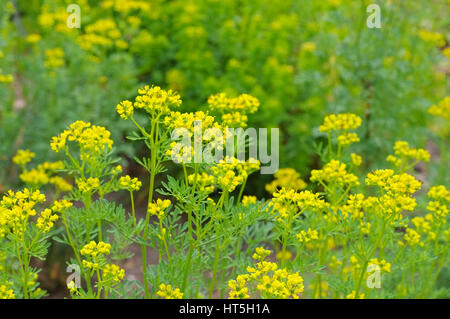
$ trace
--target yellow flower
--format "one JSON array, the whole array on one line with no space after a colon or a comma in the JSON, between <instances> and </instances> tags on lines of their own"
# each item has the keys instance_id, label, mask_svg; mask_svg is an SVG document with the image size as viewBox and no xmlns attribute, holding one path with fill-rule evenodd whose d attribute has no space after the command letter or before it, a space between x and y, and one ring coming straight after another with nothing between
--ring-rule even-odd
<instances>
[{"instance_id":1,"label":"yellow flower","mask_svg":"<svg viewBox=\"0 0 450 319\"><path fill-rule=\"evenodd\" d=\"M56 176L55 177L51 177L49 180L49 183L55 185L55 186L59 191L63 192L67 192L72 190L73 188L73 186L64 179L62 177Z\"/></svg>"},{"instance_id":2,"label":"yellow flower","mask_svg":"<svg viewBox=\"0 0 450 319\"><path fill-rule=\"evenodd\" d=\"M238 275L235 280L231 280L228 282L228 286L230 289L229 295L229 299L247 299L251 297L248 294L248 289L246 286L246 282L248 278L248 275Z\"/></svg>"},{"instance_id":3,"label":"yellow flower","mask_svg":"<svg viewBox=\"0 0 450 319\"><path fill-rule=\"evenodd\" d=\"M80 251L81 255L95 258L96 257L102 255L109 255L111 249L111 245L102 241L101 241L97 243L95 241L91 241L83 247Z\"/></svg>"},{"instance_id":4,"label":"yellow flower","mask_svg":"<svg viewBox=\"0 0 450 319\"><path fill-rule=\"evenodd\" d=\"M35 216L37 213L35 206L44 202L45 202L46 198L39 190L31 191L26 188L22 191L14 192L10 190L5 194L0 202L0 237L4 237L8 232L20 238L24 233L28 223L30 221L30 217ZM46 210L44 216L49 213Z\"/></svg>"},{"instance_id":5,"label":"yellow flower","mask_svg":"<svg viewBox=\"0 0 450 319\"><path fill-rule=\"evenodd\" d=\"M148 113L152 115L161 114L165 114L169 113L172 107L179 107L182 102L179 95L175 92L171 90L166 91L157 86L149 87L147 84L146 86L138 90L139 95L136 98L133 106L137 109L144 109Z\"/></svg>"},{"instance_id":6,"label":"yellow flower","mask_svg":"<svg viewBox=\"0 0 450 319\"><path fill-rule=\"evenodd\" d=\"M193 185L195 181L196 185L196 188L198 191L208 193L208 194L213 192L214 190L214 180L215 182L214 176L208 174L204 172L201 173L196 175L192 174L188 176L188 181L189 185Z\"/></svg>"},{"instance_id":7,"label":"yellow flower","mask_svg":"<svg viewBox=\"0 0 450 319\"><path fill-rule=\"evenodd\" d=\"M443 185L437 185L439 186L435 186L431 187L427 195L431 198L437 200L443 200L447 202L450 202L450 190L447 190L445 186Z\"/></svg>"},{"instance_id":8,"label":"yellow flower","mask_svg":"<svg viewBox=\"0 0 450 319\"><path fill-rule=\"evenodd\" d=\"M281 223L287 222L286 220L299 215L306 209L311 209L314 211L319 211L327 206L324 200L320 198L320 195L313 193L309 191L305 191L297 192L291 189L289 190L283 188L278 192L273 193L273 199L269 202L268 208L272 208L270 213L275 216L276 220Z\"/></svg>"},{"instance_id":9,"label":"yellow flower","mask_svg":"<svg viewBox=\"0 0 450 319\"><path fill-rule=\"evenodd\" d=\"M347 133L349 132L345 133L344 133L338 136L338 143L343 146L345 147L352 144L360 141L360 140L356 133L350 132L352 133Z\"/></svg>"},{"instance_id":10,"label":"yellow flower","mask_svg":"<svg viewBox=\"0 0 450 319\"><path fill-rule=\"evenodd\" d=\"M360 299L364 299L365 295L364 293L360 293L358 297L359 298L356 298L356 291L352 291L351 293L346 296L346 299Z\"/></svg>"},{"instance_id":11,"label":"yellow flower","mask_svg":"<svg viewBox=\"0 0 450 319\"><path fill-rule=\"evenodd\" d=\"M250 196L244 195L242 199L242 204L245 208L246 207L252 204L256 204L257 200L257 197L255 196Z\"/></svg>"},{"instance_id":12,"label":"yellow flower","mask_svg":"<svg viewBox=\"0 0 450 319\"><path fill-rule=\"evenodd\" d=\"M70 125L68 130L63 131L59 136L53 137L50 144L53 151L58 152L66 149L67 143L73 141L77 142L80 148L80 156L82 160L88 159L93 156L97 156L104 152L106 148L112 149L113 142L110 138L111 133L103 127L99 126L91 125L91 123L80 121L76 121Z\"/></svg>"},{"instance_id":13,"label":"yellow flower","mask_svg":"<svg viewBox=\"0 0 450 319\"><path fill-rule=\"evenodd\" d=\"M158 292L157 290L157 295L163 298L168 299L181 299L183 298L183 294L180 290L179 288L173 289L171 285L167 285L162 283L163 284L160 284Z\"/></svg>"},{"instance_id":14,"label":"yellow flower","mask_svg":"<svg viewBox=\"0 0 450 319\"><path fill-rule=\"evenodd\" d=\"M360 166L362 163L362 157L354 153L351 153L351 160L353 164L353 165L358 166Z\"/></svg>"},{"instance_id":15,"label":"yellow flower","mask_svg":"<svg viewBox=\"0 0 450 319\"><path fill-rule=\"evenodd\" d=\"M306 183L300 178L300 174L293 168L282 168L277 171L274 175L275 179L270 183L266 184L265 188L269 193L273 193L284 186L287 189L293 189L297 191L306 188Z\"/></svg>"},{"instance_id":16,"label":"yellow flower","mask_svg":"<svg viewBox=\"0 0 450 319\"><path fill-rule=\"evenodd\" d=\"M60 48L56 48L52 49L46 49L45 52L46 59L44 63L45 67L50 69L57 68L63 66L65 62L64 58L65 56L64 51Z\"/></svg>"},{"instance_id":17,"label":"yellow flower","mask_svg":"<svg viewBox=\"0 0 450 319\"><path fill-rule=\"evenodd\" d=\"M420 149L412 148L409 146L408 142L404 141L396 141L394 147L394 152L396 156L390 154L387 158L387 161L392 163L398 168L402 171L409 169L408 165L414 165L420 161L428 162L430 158L429 152L424 149L418 148ZM410 163L411 160L416 160L412 163Z\"/></svg>"},{"instance_id":18,"label":"yellow flower","mask_svg":"<svg viewBox=\"0 0 450 319\"><path fill-rule=\"evenodd\" d=\"M149 203L148 208L148 212L151 216L152 215L159 217L157 218L161 220L165 217L165 210L171 205L171 201L169 200L162 200L158 198L156 202L150 203Z\"/></svg>"},{"instance_id":19,"label":"yellow flower","mask_svg":"<svg viewBox=\"0 0 450 319\"><path fill-rule=\"evenodd\" d=\"M344 186L360 186L357 176L351 173L348 173L346 169L346 164L340 162L336 160L332 160L328 163L320 170L312 170L310 181L324 182L328 184L336 184Z\"/></svg>"},{"instance_id":20,"label":"yellow flower","mask_svg":"<svg viewBox=\"0 0 450 319\"><path fill-rule=\"evenodd\" d=\"M300 243L306 243L313 240L318 240L319 238L317 230L313 230L310 228L308 228L307 231L302 230L299 234L296 235L297 239Z\"/></svg>"},{"instance_id":21,"label":"yellow flower","mask_svg":"<svg viewBox=\"0 0 450 319\"><path fill-rule=\"evenodd\" d=\"M124 176L119 179L119 183L122 188L131 191L138 191L142 185L142 183L136 178L132 178L128 175Z\"/></svg>"},{"instance_id":22,"label":"yellow flower","mask_svg":"<svg viewBox=\"0 0 450 319\"><path fill-rule=\"evenodd\" d=\"M56 214L52 214L52 210L50 209L44 209L46 210L42 211L39 217L36 222L36 227L44 233L46 233L54 226L54 222L59 218Z\"/></svg>"},{"instance_id":23,"label":"yellow flower","mask_svg":"<svg viewBox=\"0 0 450 319\"><path fill-rule=\"evenodd\" d=\"M415 246L420 243L420 239L421 237L419 233L418 233L414 230L410 228L407 228L404 237L405 243L411 246Z\"/></svg>"},{"instance_id":24,"label":"yellow flower","mask_svg":"<svg viewBox=\"0 0 450 319\"><path fill-rule=\"evenodd\" d=\"M361 125L362 121L360 117L354 114L350 113L343 113L339 114L332 114L325 117L324 122L319 128L319 132L326 132L342 130L344 131L353 130L357 128Z\"/></svg>"},{"instance_id":25,"label":"yellow flower","mask_svg":"<svg viewBox=\"0 0 450 319\"><path fill-rule=\"evenodd\" d=\"M94 178L90 177L89 178L85 180L79 179L76 180L76 182L80 191L83 193L88 193L97 190L100 186L100 181L98 178Z\"/></svg>"},{"instance_id":26,"label":"yellow flower","mask_svg":"<svg viewBox=\"0 0 450 319\"><path fill-rule=\"evenodd\" d=\"M254 113L259 109L260 103L258 99L250 95L246 94L242 94L235 98L231 98L227 97L225 93L217 93L219 94L211 95L208 99L208 103L211 109L219 111L222 113L228 113L236 111L246 114L250 114Z\"/></svg>"},{"instance_id":27,"label":"yellow flower","mask_svg":"<svg viewBox=\"0 0 450 319\"><path fill-rule=\"evenodd\" d=\"M439 105L432 105L428 110L429 113L436 116L440 116L447 120L448 121L450 121L450 97L446 97L437 104Z\"/></svg>"},{"instance_id":28,"label":"yellow flower","mask_svg":"<svg viewBox=\"0 0 450 319\"><path fill-rule=\"evenodd\" d=\"M368 264L373 264L378 265L383 272L391 272L391 264L387 262L383 258L380 262L378 259L379 258L374 258L370 260Z\"/></svg>"},{"instance_id":29,"label":"yellow flower","mask_svg":"<svg viewBox=\"0 0 450 319\"><path fill-rule=\"evenodd\" d=\"M261 247L257 247L253 259L257 260L255 267L248 266L247 269L248 274L237 275L236 280L231 280L227 283L230 289L229 296L230 299L237 299L250 298L249 293L248 284L252 284L256 285L256 289L266 298L281 298L285 299L290 298L298 299L300 294L304 291L303 278L297 273L293 273L284 268L280 269L278 267L275 263L265 261L265 259L271 252Z\"/></svg>"},{"instance_id":30,"label":"yellow flower","mask_svg":"<svg viewBox=\"0 0 450 319\"><path fill-rule=\"evenodd\" d=\"M216 186L224 191L231 192L239 185L242 184L249 174L259 169L260 162L252 158L251 158L245 162L239 160L233 157L227 157L218 162L215 166L211 167L212 174L214 177Z\"/></svg>"},{"instance_id":31,"label":"yellow flower","mask_svg":"<svg viewBox=\"0 0 450 319\"><path fill-rule=\"evenodd\" d=\"M125 100L121 102L116 106L117 113L120 115L121 118L126 120L127 119L133 115L133 106L132 102L128 101L129 100Z\"/></svg>"},{"instance_id":32,"label":"yellow flower","mask_svg":"<svg viewBox=\"0 0 450 319\"><path fill-rule=\"evenodd\" d=\"M6 284L0 284L0 299L15 299L15 295L13 291L10 287L12 286L12 283L10 282L6 282Z\"/></svg>"},{"instance_id":33,"label":"yellow flower","mask_svg":"<svg viewBox=\"0 0 450 319\"><path fill-rule=\"evenodd\" d=\"M443 35L439 33L430 31L424 29L420 29L422 30L419 30L419 35L424 41L428 42L437 47L441 47L445 45L445 39Z\"/></svg>"},{"instance_id":34,"label":"yellow flower","mask_svg":"<svg viewBox=\"0 0 450 319\"><path fill-rule=\"evenodd\" d=\"M13 157L13 162L18 165L24 165L28 163L35 157L35 153L31 152L31 151L27 149L25 150L18 150L17 154Z\"/></svg>"},{"instance_id":35,"label":"yellow flower","mask_svg":"<svg viewBox=\"0 0 450 319\"><path fill-rule=\"evenodd\" d=\"M26 41L29 43L35 43L39 42L42 38L41 35L37 34L29 34L28 36L27 34Z\"/></svg>"},{"instance_id":36,"label":"yellow flower","mask_svg":"<svg viewBox=\"0 0 450 319\"><path fill-rule=\"evenodd\" d=\"M125 270L114 264L107 264L103 269L102 271L103 275L103 281L112 281L113 283L117 283L119 282L124 278L125 274Z\"/></svg>"},{"instance_id":37,"label":"yellow flower","mask_svg":"<svg viewBox=\"0 0 450 319\"><path fill-rule=\"evenodd\" d=\"M284 253L284 255L282 251L279 251L276 255L277 260L282 260L287 261L291 259L292 258L292 254L291 252L286 250Z\"/></svg>"},{"instance_id":38,"label":"yellow flower","mask_svg":"<svg viewBox=\"0 0 450 319\"><path fill-rule=\"evenodd\" d=\"M422 183L414 178L414 176L404 173L396 175L393 170L387 169L383 170L377 170L368 174L365 181L367 185L375 185L382 189L386 191L390 191L395 193L399 193L412 194L419 190L422 184Z\"/></svg>"},{"instance_id":39,"label":"yellow flower","mask_svg":"<svg viewBox=\"0 0 450 319\"><path fill-rule=\"evenodd\" d=\"M48 183L49 183L49 177L44 171L37 169L33 169L29 171L25 171L19 175L20 180L24 182L25 184L30 185L37 187L39 187Z\"/></svg>"}]
</instances>

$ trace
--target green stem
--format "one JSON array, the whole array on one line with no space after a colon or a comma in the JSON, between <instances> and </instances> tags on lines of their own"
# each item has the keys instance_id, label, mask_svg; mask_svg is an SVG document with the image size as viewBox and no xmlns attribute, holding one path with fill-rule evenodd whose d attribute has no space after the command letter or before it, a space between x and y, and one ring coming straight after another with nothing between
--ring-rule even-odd
<instances>
[{"instance_id":1,"label":"green stem","mask_svg":"<svg viewBox=\"0 0 450 319\"><path fill-rule=\"evenodd\" d=\"M241 200L245 186L246 186L247 178L245 178L241 186L237 201L237 205L238 204L242 201Z\"/></svg>"}]
</instances>

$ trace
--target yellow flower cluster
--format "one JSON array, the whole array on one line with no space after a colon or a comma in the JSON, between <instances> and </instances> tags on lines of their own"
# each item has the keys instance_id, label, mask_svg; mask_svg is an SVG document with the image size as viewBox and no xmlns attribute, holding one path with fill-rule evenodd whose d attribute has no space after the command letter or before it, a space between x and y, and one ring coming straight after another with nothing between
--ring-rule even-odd
<instances>
[{"instance_id":1,"label":"yellow flower cluster","mask_svg":"<svg viewBox=\"0 0 450 319\"><path fill-rule=\"evenodd\" d=\"M102 2L102 7L107 8L113 8L115 11L125 13L136 10L140 10L146 12L150 11L151 7L151 5L147 2L143 1L129 0L109 0Z\"/></svg>"},{"instance_id":2,"label":"yellow flower cluster","mask_svg":"<svg viewBox=\"0 0 450 319\"><path fill-rule=\"evenodd\" d=\"M37 213L35 207L38 204L45 202L46 198L44 194L41 194L39 190L33 192L26 188L22 191L14 192L10 190L5 194L0 202L0 238L5 236L5 234L11 233L18 237L22 236L25 230L27 222L31 216L35 216Z\"/></svg>"},{"instance_id":3,"label":"yellow flower cluster","mask_svg":"<svg viewBox=\"0 0 450 319\"><path fill-rule=\"evenodd\" d=\"M432 105L428 110L429 113L436 116L440 116L444 118L448 121L450 121L450 97L447 96L436 105Z\"/></svg>"},{"instance_id":4,"label":"yellow flower cluster","mask_svg":"<svg viewBox=\"0 0 450 319\"><path fill-rule=\"evenodd\" d=\"M224 191L231 192L240 184L253 172L258 170L260 166L260 162L252 158L244 162L232 157L227 157L221 160L217 165L211 167L212 174L214 177L216 186Z\"/></svg>"},{"instance_id":5,"label":"yellow flower cluster","mask_svg":"<svg viewBox=\"0 0 450 319\"><path fill-rule=\"evenodd\" d=\"M4 284L0 284L0 299L15 299L15 295L13 291L10 287L12 286L12 284L11 282L7 282Z\"/></svg>"},{"instance_id":6,"label":"yellow flower cluster","mask_svg":"<svg viewBox=\"0 0 450 319\"><path fill-rule=\"evenodd\" d=\"M35 156L35 153L31 152L31 151L27 149L25 150L18 150L16 155L12 159L15 164L23 166L30 162Z\"/></svg>"},{"instance_id":7,"label":"yellow flower cluster","mask_svg":"<svg viewBox=\"0 0 450 319\"><path fill-rule=\"evenodd\" d=\"M33 33L35 34L30 34L26 36L26 41L29 43L33 43L31 44L37 43L42 40L42 36L39 34Z\"/></svg>"},{"instance_id":8,"label":"yellow flower cluster","mask_svg":"<svg viewBox=\"0 0 450 319\"><path fill-rule=\"evenodd\" d=\"M83 193L89 193L96 190L100 187L100 181L98 178L88 177L90 178L84 180L82 179L77 179L76 182L78 186L78 189Z\"/></svg>"},{"instance_id":9,"label":"yellow flower cluster","mask_svg":"<svg viewBox=\"0 0 450 319\"><path fill-rule=\"evenodd\" d=\"M145 87L138 90L139 95L136 98L134 104L134 108L140 109L144 109L147 113L152 114L169 113L172 107L178 107L181 105L182 101L179 95L175 92L171 90L164 90L157 86L153 86L150 88L147 84Z\"/></svg>"},{"instance_id":10,"label":"yellow flower cluster","mask_svg":"<svg viewBox=\"0 0 450 319\"><path fill-rule=\"evenodd\" d=\"M387 161L392 163L398 168L402 171L407 170L407 165L414 165L420 161L428 162L430 158L429 152L424 149L418 148L420 149L412 148L409 146L408 142L404 141L396 141L394 147L394 152L396 156L390 155L387 157ZM415 159L415 162L411 164L410 161Z\"/></svg>"},{"instance_id":11,"label":"yellow flower cluster","mask_svg":"<svg viewBox=\"0 0 450 319\"><path fill-rule=\"evenodd\" d=\"M25 184L30 185L31 185L38 188L41 186L49 183L49 176L45 173L47 172L37 169L33 169L31 170L22 172L19 176L20 180L24 182Z\"/></svg>"},{"instance_id":12,"label":"yellow flower cluster","mask_svg":"<svg viewBox=\"0 0 450 319\"><path fill-rule=\"evenodd\" d=\"M226 93L217 93L219 94L211 95L208 99L208 103L211 109L215 110L219 110L225 113L233 111L244 112L242 113L250 114L254 113L259 109L260 103L258 99L248 94L242 94L235 98L231 97L227 97Z\"/></svg>"},{"instance_id":13,"label":"yellow flower cluster","mask_svg":"<svg viewBox=\"0 0 450 319\"><path fill-rule=\"evenodd\" d=\"M55 12L50 12L50 7L44 4L41 8L41 13L38 18L39 24L44 28L48 29L52 28L58 32L65 33L71 32L69 31L73 30L67 27L67 19L68 15L64 7L60 9Z\"/></svg>"},{"instance_id":14,"label":"yellow flower cluster","mask_svg":"<svg viewBox=\"0 0 450 319\"><path fill-rule=\"evenodd\" d=\"M124 278L125 274L125 270L120 268L118 265L112 264L107 264L102 270L103 277L103 281L111 282L114 283L118 283Z\"/></svg>"},{"instance_id":15,"label":"yellow flower cluster","mask_svg":"<svg viewBox=\"0 0 450 319\"><path fill-rule=\"evenodd\" d=\"M362 164L362 157L354 153L351 153L351 158L352 164L358 167L359 166Z\"/></svg>"},{"instance_id":16,"label":"yellow flower cluster","mask_svg":"<svg viewBox=\"0 0 450 319\"><path fill-rule=\"evenodd\" d=\"M214 176L210 175L205 172L202 172L195 177L195 173L188 176L188 184L193 185L195 180L196 186L196 190L198 190L201 192L207 193L208 194L213 192L214 190L214 183L215 181Z\"/></svg>"},{"instance_id":17,"label":"yellow flower cluster","mask_svg":"<svg viewBox=\"0 0 450 319\"><path fill-rule=\"evenodd\" d=\"M67 192L73 189L73 186L69 183L63 178L58 176L54 176L49 178L49 183L55 186L56 189L62 192Z\"/></svg>"},{"instance_id":18,"label":"yellow flower cluster","mask_svg":"<svg viewBox=\"0 0 450 319\"><path fill-rule=\"evenodd\" d=\"M72 186L66 181L63 178L51 175L59 170L64 169L64 164L60 161L57 162L45 162L39 165L35 168L28 171L24 166L22 167L23 171L19 176L19 177L25 184L33 186L38 188L49 183L54 184L57 189L61 191L67 191L72 189ZM23 163L24 157L19 161Z\"/></svg>"},{"instance_id":19,"label":"yellow flower cluster","mask_svg":"<svg viewBox=\"0 0 450 319\"><path fill-rule=\"evenodd\" d=\"M401 218L400 213L404 210L412 211L416 206L416 199L411 197L421 186L421 182L417 180L412 176L406 173L399 174L395 174L393 170L387 169L385 170L377 170L368 174L366 178L366 185L376 185L382 190L382 194L378 197L368 197L365 201L365 207L381 217L390 219L394 215L394 220L397 220Z\"/></svg>"},{"instance_id":20,"label":"yellow flower cluster","mask_svg":"<svg viewBox=\"0 0 450 319\"><path fill-rule=\"evenodd\" d=\"M0 237L1 237L10 232L15 235L18 236L22 235L27 226L26 224L31 216L38 215L35 206L38 204L45 202L46 198L44 194L41 194L39 190L33 192L26 188L24 190L15 193L10 190L7 195L4 195L2 200L0 203ZM46 208L39 213L35 225L42 233L46 233L54 226L54 222L58 219L57 213L61 213L62 211L71 207L72 203L66 200L55 201L50 208Z\"/></svg>"},{"instance_id":21,"label":"yellow flower cluster","mask_svg":"<svg viewBox=\"0 0 450 319\"><path fill-rule=\"evenodd\" d=\"M344 133L338 136L338 142L340 145L345 147L351 145L351 144L359 142L360 140L357 134L353 132L346 132L348 133Z\"/></svg>"},{"instance_id":22,"label":"yellow flower cluster","mask_svg":"<svg viewBox=\"0 0 450 319\"><path fill-rule=\"evenodd\" d=\"M48 209L46 209L41 212L40 216L37 220L36 223L36 227L44 233L47 233L53 226L55 221L58 220L58 215L54 214L52 214L52 210Z\"/></svg>"},{"instance_id":23,"label":"yellow flower cluster","mask_svg":"<svg viewBox=\"0 0 450 319\"><path fill-rule=\"evenodd\" d=\"M202 128L202 132L209 128L214 127L221 129L220 125L214 121L214 117L209 115L202 111L184 113L178 112L172 112L167 116L165 117L163 122L165 126L171 129L181 128L185 128L191 132L191 137L194 132L194 121L201 121Z\"/></svg>"},{"instance_id":24,"label":"yellow flower cluster","mask_svg":"<svg viewBox=\"0 0 450 319\"><path fill-rule=\"evenodd\" d=\"M265 186L266 191L272 194L281 188L284 187L288 189L293 189L297 191L306 188L306 183L300 178L300 174L293 168L282 168L277 171L274 175L275 179L271 182Z\"/></svg>"},{"instance_id":25,"label":"yellow flower cluster","mask_svg":"<svg viewBox=\"0 0 450 319\"><path fill-rule=\"evenodd\" d=\"M2 70L0 68L0 83L11 83L13 82L13 78L12 74L6 74L6 75L1 73Z\"/></svg>"},{"instance_id":26,"label":"yellow flower cluster","mask_svg":"<svg viewBox=\"0 0 450 319\"><path fill-rule=\"evenodd\" d=\"M322 199L321 199L319 194L313 193L309 191L305 191L297 192L292 189L287 189L283 187L280 191L273 193L273 198L268 205L268 209L271 208L271 214L275 216L276 220L282 223L284 223L286 219L297 216L303 212L304 210L309 208L315 211L319 211L323 209L327 206L326 202Z\"/></svg>"},{"instance_id":27,"label":"yellow flower cluster","mask_svg":"<svg viewBox=\"0 0 450 319\"><path fill-rule=\"evenodd\" d=\"M181 299L183 298L183 294L180 290L179 288L174 289L171 285L161 284L160 283L159 289L156 294L162 298L169 299Z\"/></svg>"},{"instance_id":28,"label":"yellow flower cluster","mask_svg":"<svg viewBox=\"0 0 450 319\"><path fill-rule=\"evenodd\" d=\"M358 298L356 298L356 291L353 290L351 293L346 296L346 299L364 299L365 295L364 293L360 293L358 296Z\"/></svg>"},{"instance_id":29,"label":"yellow flower cluster","mask_svg":"<svg viewBox=\"0 0 450 319\"><path fill-rule=\"evenodd\" d=\"M120 177L119 182L120 186L124 189L131 191L137 191L141 188L142 184L143 183L139 181L138 178L132 178L128 175Z\"/></svg>"},{"instance_id":30,"label":"yellow flower cluster","mask_svg":"<svg viewBox=\"0 0 450 319\"><path fill-rule=\"evenodd\" d=\"M391 264L387 262L384 259L380 260L378 258L374 258L370 260L368 264L370 264L368 265L374 264L380 267L380 270L384 272L391 272Z\"/></svg>"},{"instance_id":31,"label":"yellow flower cluster","mask_svg":"<svg viewBox=\"0 0 450 319\"><path fill-rule=\"evenodd\" d=\"M103 127L92 125L89 122L77 121L70 125L68 130L63 131L58 137L53 137L50 144L53 151L58 152L67 149L67 143L74 141L78 143L80 148L81 157L83 160L100 154L105 151L105 148L112 148L113 142L110 137L111 133Z\"/></svg>"},{"instance_id":32,"label":"yellow flower cluster","mask_svg":"<svg viewBox=\"0 0 450 319\"><path fill-rule=\"evenodd\" d=\"M436 232L432 231L433 227L431 223L433 223L434 222L432 214L428 214L424 216L426 217L414 217L411 221L418 233L421 234L427 235L429 240L434 241L437 237L437 236Z\"/></svg>"},{"instance_id":33,"label":"yellow flower cluster","mask_svg":"<svg viewBox=\"0 0 450 319\"><path fill-rule=\"evenodd\" d=\"M162 220L164 218L165 214L165 210L171 205L171 201L169 200L162 200L158 198L156 202L150 203L149 202L148 209L148 213L151 215L157 216L159 220Z\"/></svg>"},{"instance_id":34,"label":"yellow flower cluster","mask_svg":"<svg viewBox=\"0 0 450 319\"><path fill-rule=\"evenodd\" d=\"M314 182L324 182L328 184L335 184L343 186L360 186L357 176L351 173L347 172L346 168L346 164L340 162L336 160L332 160L328 163L320 170L312 170L310 180Z\"/></svg>"},{"instance_id":35,"label":"yellow flower cluster","mask_svg":"<svg viewBox=\"0 0 450 319\"><path fill-rule=\"evenodd\" d=\"M317 240L319 239L319 236L317 230L313 230L310 228L308 228L307 231L302 230L296 235L297 239L300 243L306 243L310 241Z\"/></svg>"},{"instance_id":36,"label":"yellow flower cluster","mask_svg":"<svg viewBox=\"0 0 450 319\"><path fill-rule=\"evenodd\" d=\"M365 198L363 194L358 193L356 194L351 194L348 196L346 204L339 207L341 211L344 218L350 218L355 220L363 218L364 214L362 210L365 202Z\"/></svg>"},{"instance_id":37,"label":"yellow flower cluster","mask_svg":"<svg viewBox=\"0 0 450 319\"><path fill-rule=\"evenodd\" d=\"M100 240L97 244L95 241L92 241L87 244L80 250L80 254L87 258L82 260L82 264L85 268L98 271L101 270L102 276L99 276L98 279L102 286L110 286L114 285L118 283L124 278L125 274L125 270L114 264L108 264L106 260L106 255L109 255L111 250L111 245ZM77 293L76 289L73 284L69 284L68 287L72 293Z\"/></svg>"},{"instance_id":38,"label":"yellow flower cluster","mask_svg":"<svg viewBox=\"0 0 450 319\"><path fill-rule=\"evenodd\" d=\"M428 197L434 200L429 202L426 209L433 213L433 215L429 217L434 222L438 224L442 224L446 223L449 210L450 200L450 191L443 185L440 185L431 187L428 193Z\"/></svg>"},{"instance_id":39,"label":"yellow flower cluster","mask_svg":"<svg viewBox=\"0 0 450 319\"><path fill-rule=\"evenodd\" d=\"M119 103L116 107L117 112L122 119L132 118L134 109L142 109L152 116L157 116L170 113L172 107L180 107L182 101L177 93L170 89L166 91L157 86L150 87L147 85L142 88L138 89L138 95L133 104L131 101L125 100Z\"/></svg>"},{"instance_id":40,"label":"yellow flower cluster","mask_svg":"<svg viewBox=\"0 0 450 319\"><path fill-rule=\"evenodd\" d=\"M212 95L208 98L208 102L210 109L219 113L222 115L221 118L223 125L230 127L243 127L247 126L248 116L246 115L255 113L258 109L260 105L259 99L247 94L242 94L237 97L229 97L224 93L217 93L219 94Z\"/></svg>"},{"instance_id":41,"label":"yellow flower cluster","mask_svg":"<svg viewBox=\"0 0 450 319\"><path fill-rule=\"evenodd\" d=\"M420 242L421 235L413 229L409 228L407 228L404 237L404 239L407 245L411 246L415 246L419 244L422 246L424 245L422 244L424 243Z\"/></svg>"},{"instance_id":42,"label":"yellow flower cluster","mask_svg":"<svg viewBox=\"0 0 450 319\"><path fill-rule=\"evenodd\" d=\"M83 34L78 37L77 41L81 48L87 51L92 51L95 46L108 48L115 45L117 49L124 49L128 48L128 43L122 39L122 34L113 19L100 19L91 24L86 26L85 30L85 34Z\"/></svg>"},{"instance_id":43,"label":"yellow flower cluster","mask_svg":"<svg viewBox=\"0 0 450 319\"><path fill-rule=\"evenodd\" d=\"M134 109L133 106L132 102L127 100L125 100L121 102L116 106L116 110L120 117L125 120L131 117L132 117Z\"/></svg>"},{"instance_id":44,"label":"yellow flower cluster","mask_svg":"<svg viewBox=\"0 0 450 319\"><path fill-rule=\"evenodd\" d=\"M407 173L397 174L392 170L388 169L383 170L377 170L368 174L365 181L366 185L373 185L377 186L387 192L411 194L415 193L421 187L422 183L413 176Z\"/></svg>"},{"instance_id":45,"label":"yellow flower cluster","mask_svg":"<svg viewBox=\"0 0 450 319\"><path fill-rule=\"evenodd\" d=\"M228 286L230 289L229 295L229 299L247 299L251 297L248 294L248 288L246 287L248 276L249 275L238 275L235 280L231 280L228 282Z\"/></svg>"},{"instance_id":46,"label":"yellow flower cluster","mask_svg":"<svg viewBox=\"0 0 450 319\"><path fill-rule=\"evenodd\" d=\"M245 207L250 206L248 205L256 204L257 200L257 197L255 196L250 196L244 195L242 199L242 205Z\"/></svg>"},{"instance_id":47,"label":"yellow flower cluster","mask_svg":"<svg viewBox=\"0 0 450 319\"><path fill-rule=\"evenodd\" d=\"M324 122L319 128L319 132L342 131L354 130L359 127L362 123L362 119L358 116L354 114L350 113L343 113L339 114L332 114L325 117Z\"/></svg>"},{"instance_id":48,"label":"yellow flower cluster","mask_svg":"<svg viewBox=\"0 0 450 319\"><path fill-rule=\"evenodd\" d=\"M64 58L65 56L64 51L60 48L55 48L53 49L49 49L45 50L45 55L46 59L44 63L45 67L50 69L57 68L63 66L65 62Z\"/></svg>"},{"instance_id":49,"label":"yellow flower cluster","mask_svg":"<svg viewBox=\"0 0 450 319\"><path fill-rule=\"evenodd\" d=\"M111 245L100 240L97 244L94 240L83 246L83 247L80 251L81 255L91 257L96 257L102 255L109 255L111 249Z\"/></svg>"},{"instance_id":50,"label":"yellow flower cluster","mask_svg":"<svg viewBox=\"0 0 450 319\"><path fill-rule=\"evenodd\" d=\"M420 29L418 35L419 33L420 38L427 42L428 42L437 47L441 47L445 45L445 37L441 34L437 32L434 32L423 29Z\"/></svg>"},{"instance_id":51,"label":"yellow flower cluster","mask_svg":"<svg viewBox=\"0 0 450 319\"><path fill-rule=\"evenodd\" d=\"M234 112L232 113L227 113L222 115L221 120L223 125L227 127L246 127L247 125L248 120L248 116L239 112Z\"/></svg>"},{"instance_id":52,"label":"yellow flower cluster","mask_svg":"<svg viewBox=\"0 0 450 319\"><path fill-rule=\"evenodd\" d=\"M252 284L256 285L256 290L263 296L267 298L279 298L286 299L291 298L298 299L304 290L303 278L297 273L293 273L284 268L279 269L276 263L268 262L264 260L271 252L261 247L258 247L253 257L254 259L258 261L254 267L247 267L247 274L237 276L236 280L230 280L228 284L230 289L229 298L249 298L248 290L248 286Z\"/></svg>"}]
</instances>

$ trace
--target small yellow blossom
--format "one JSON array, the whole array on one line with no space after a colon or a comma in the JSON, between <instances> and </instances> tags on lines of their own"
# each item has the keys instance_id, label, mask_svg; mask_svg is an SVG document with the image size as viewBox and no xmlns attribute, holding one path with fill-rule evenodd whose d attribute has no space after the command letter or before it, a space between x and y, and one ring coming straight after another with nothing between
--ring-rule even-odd
<instances>
[{"instance_id":1,"label":"small yellow blossom","mask_svg":"<svg viewBox=\"0 0 450 319\"><path fill-rule=\"evenodd\" d=\"M17 154L13 157L13 162L18 165L24 165L28 163L35 157L35 153L31 152L31 151L27 149L25 150L18 150Z\"/></svg>"},{"instance_id":2,"label":"small yellow blossom","mask_svg":"<svg viewBox=\"0 0 450 319\"><path fill-rule=\"evenodd\" d=\"M183 294L178 287L174 289L171 285L161 284L160 283L159 289L156 294L162 298L169 299L181 299L183 298Z\"/></svg>"}]
</instances>

